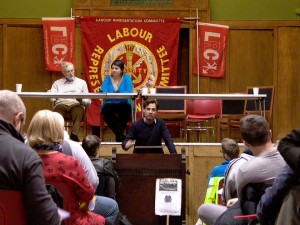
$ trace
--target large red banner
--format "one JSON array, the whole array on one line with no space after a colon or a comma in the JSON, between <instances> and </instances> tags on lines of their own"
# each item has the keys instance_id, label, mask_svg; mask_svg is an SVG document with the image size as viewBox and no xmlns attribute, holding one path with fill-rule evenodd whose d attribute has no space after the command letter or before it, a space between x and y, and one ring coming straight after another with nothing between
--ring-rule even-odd
<instances>
[{"instance_id":1,"label":"large red banner","mask_svg":"<svg viewBox=\"0 0 300 225\"><path fill-rule=\"evenodd\" d=\"M193 68L193 74L199 74L200 76L215 77L217 78L225 76L226 64L226 56L228 41L228 26L213 24L202 23L198 23L198 49L196 46L195 50Z\"/></svg>"},{"instance_id":2,"label":"large red banner","mask_svg":"<svg viewBox=\"0 0 300 225\"><path fill-rule=\"evenodd\" d=\"M85 78L88 84L90 92L97 92L103 81L106 76L111 74L110 69L111 63L116 59L121 59L125 65L125 73L130 74L132 78L135 90L138 90L144 86L150 87L176 85L177 81L178 45L179 41L180 21L174 18L118 18L96 17L83 17L81 21L83 57L83 65ZM92 113L88 112L88 114L94 115L92 119L89 115L88 120L89 124L99 125L98 116L100 112L95 112L95 110L99 105L98 101L91 104L97 105L97 107L91 106L88 110L94 109Z\"/></svg>"},{"instance_id":3,"label":"large red banner","mask_svg":"<svg viewBox=\"0 0 300 225\"><path fill-rule=\"evenodd\" d=\"M74 54L75 47L74 43L75 41L75 37L74 33L75 29L75 20L72 18L43 18L44 41L46 70L51 71L62 71L60 66L62 62L66 61L71 62L75 65L75 52Z\"/></svg>"}]
</instances>

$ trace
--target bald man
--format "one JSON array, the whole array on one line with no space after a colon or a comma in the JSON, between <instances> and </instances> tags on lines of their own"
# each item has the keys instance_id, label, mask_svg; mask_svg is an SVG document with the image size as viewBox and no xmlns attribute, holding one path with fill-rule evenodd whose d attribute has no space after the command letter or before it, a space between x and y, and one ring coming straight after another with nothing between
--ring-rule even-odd
<instances>
[{"instance_id":1,"label":"bald man","mask_svg":"<svg viewBox=\"0 0 300 225\"><path fill-rule=\"evenodd\" d=\"M32 225L56 225L60 224L60 219L57 211L57 207L48 193L46 187L43 173L42 162L37 153L24 143L24 140L20 132L24 126L26 117L26 109L24 103L16 93L6 90L1 90L0 93L0 173L0 189L5 190L11 190L23 192L27 220L25 224Z\"/></svg>"}]
</instances>

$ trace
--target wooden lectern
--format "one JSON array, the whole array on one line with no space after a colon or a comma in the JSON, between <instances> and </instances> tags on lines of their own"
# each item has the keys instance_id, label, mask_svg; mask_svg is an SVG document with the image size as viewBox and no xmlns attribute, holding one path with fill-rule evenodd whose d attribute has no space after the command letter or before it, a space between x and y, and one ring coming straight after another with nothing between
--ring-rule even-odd
<instances>
[{"instance_id":1,"label":"wooden lectern","mask_svg":"<svg viewBox=\"0 0 300 225\"><path fill-rule=\"evenodd\" d=\"M133 225L166 225L166 216L161 216L155 215L155 187L157 178L173 178L182 179L182 199L181 216L170 216L169 220L171 225L185 225L185 186L186 164L185 148L181 150L182 154L116 154L116 149L113 148L112 158L114 163L115 169L117 170L121 183L116 195L120 210L128 219Z\"/></svg>"}]
</instances>

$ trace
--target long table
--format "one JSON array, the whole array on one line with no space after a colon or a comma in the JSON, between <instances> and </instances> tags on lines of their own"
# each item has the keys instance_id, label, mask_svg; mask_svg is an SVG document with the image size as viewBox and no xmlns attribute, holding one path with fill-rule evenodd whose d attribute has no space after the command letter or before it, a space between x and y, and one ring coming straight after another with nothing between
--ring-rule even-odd
<instances>
[{"instance_id":1,"label":"long table","mask_svg":"<svg viewBox=\"0 0 300 225\"><path fill-rule=\"evenodd\" d=\"M265 94L260 94L256 95L252 94L170 94L172 93L165 94L161 93L157 94L148 94L128 93L83 93L79 94L69 93L62 93L40 92L19 92L17 93L20 97L24 97L53 98L78 98L101 99L125 99L130 98L134 100L138 97L142 97L144 99L150 98L163 99L183 100L186 99L205 99L210 100L208 99L221 100L256 100L258 103L258 110L262 116L265 116L265 98L268 96Z\"/></svg>"},{"instance_id":2,"label":"long table","mask_svg":"<svg viewBox=\"0 0 300 225\"><path fill-rule=\"evenodd\" d=\"M80 98L85 99L83 98L94 99L128 99L128 98L132 99L134 103L132 107L134 107L136 98L140 97L144 100L148 98L163 99L179 100L194 99L221 100L255 100L257 108L260 113L260 115L265 116L265 100L267 96L266 94L260 94L256 95L252 94L173 94L169 93L165 94L164 93L150 94L126 93L82 93L78 94L72 93L62 93L40 92L16 92L20 97L43 98ZM132 117L135 119L135 116Z\"/></svg>"}]
</instances>

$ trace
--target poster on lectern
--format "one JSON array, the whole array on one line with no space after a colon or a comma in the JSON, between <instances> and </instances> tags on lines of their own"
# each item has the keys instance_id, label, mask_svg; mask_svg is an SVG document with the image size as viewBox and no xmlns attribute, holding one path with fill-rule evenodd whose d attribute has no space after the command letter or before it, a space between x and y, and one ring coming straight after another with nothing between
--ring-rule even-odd
<instances>
[{"instance_id":1,"label":"poster on lectern","mask_svg":"<svg viewBox=\"0 0 300 225\"><path fill-rule=\"evenodd\" d=\"M161 179L156 179L155 198L155 215L159 215L161 216L166 215L179 216L181 215L182 187L182 183L181 179L169 178L163 178Z\"/></svg>"}]
</instances>

